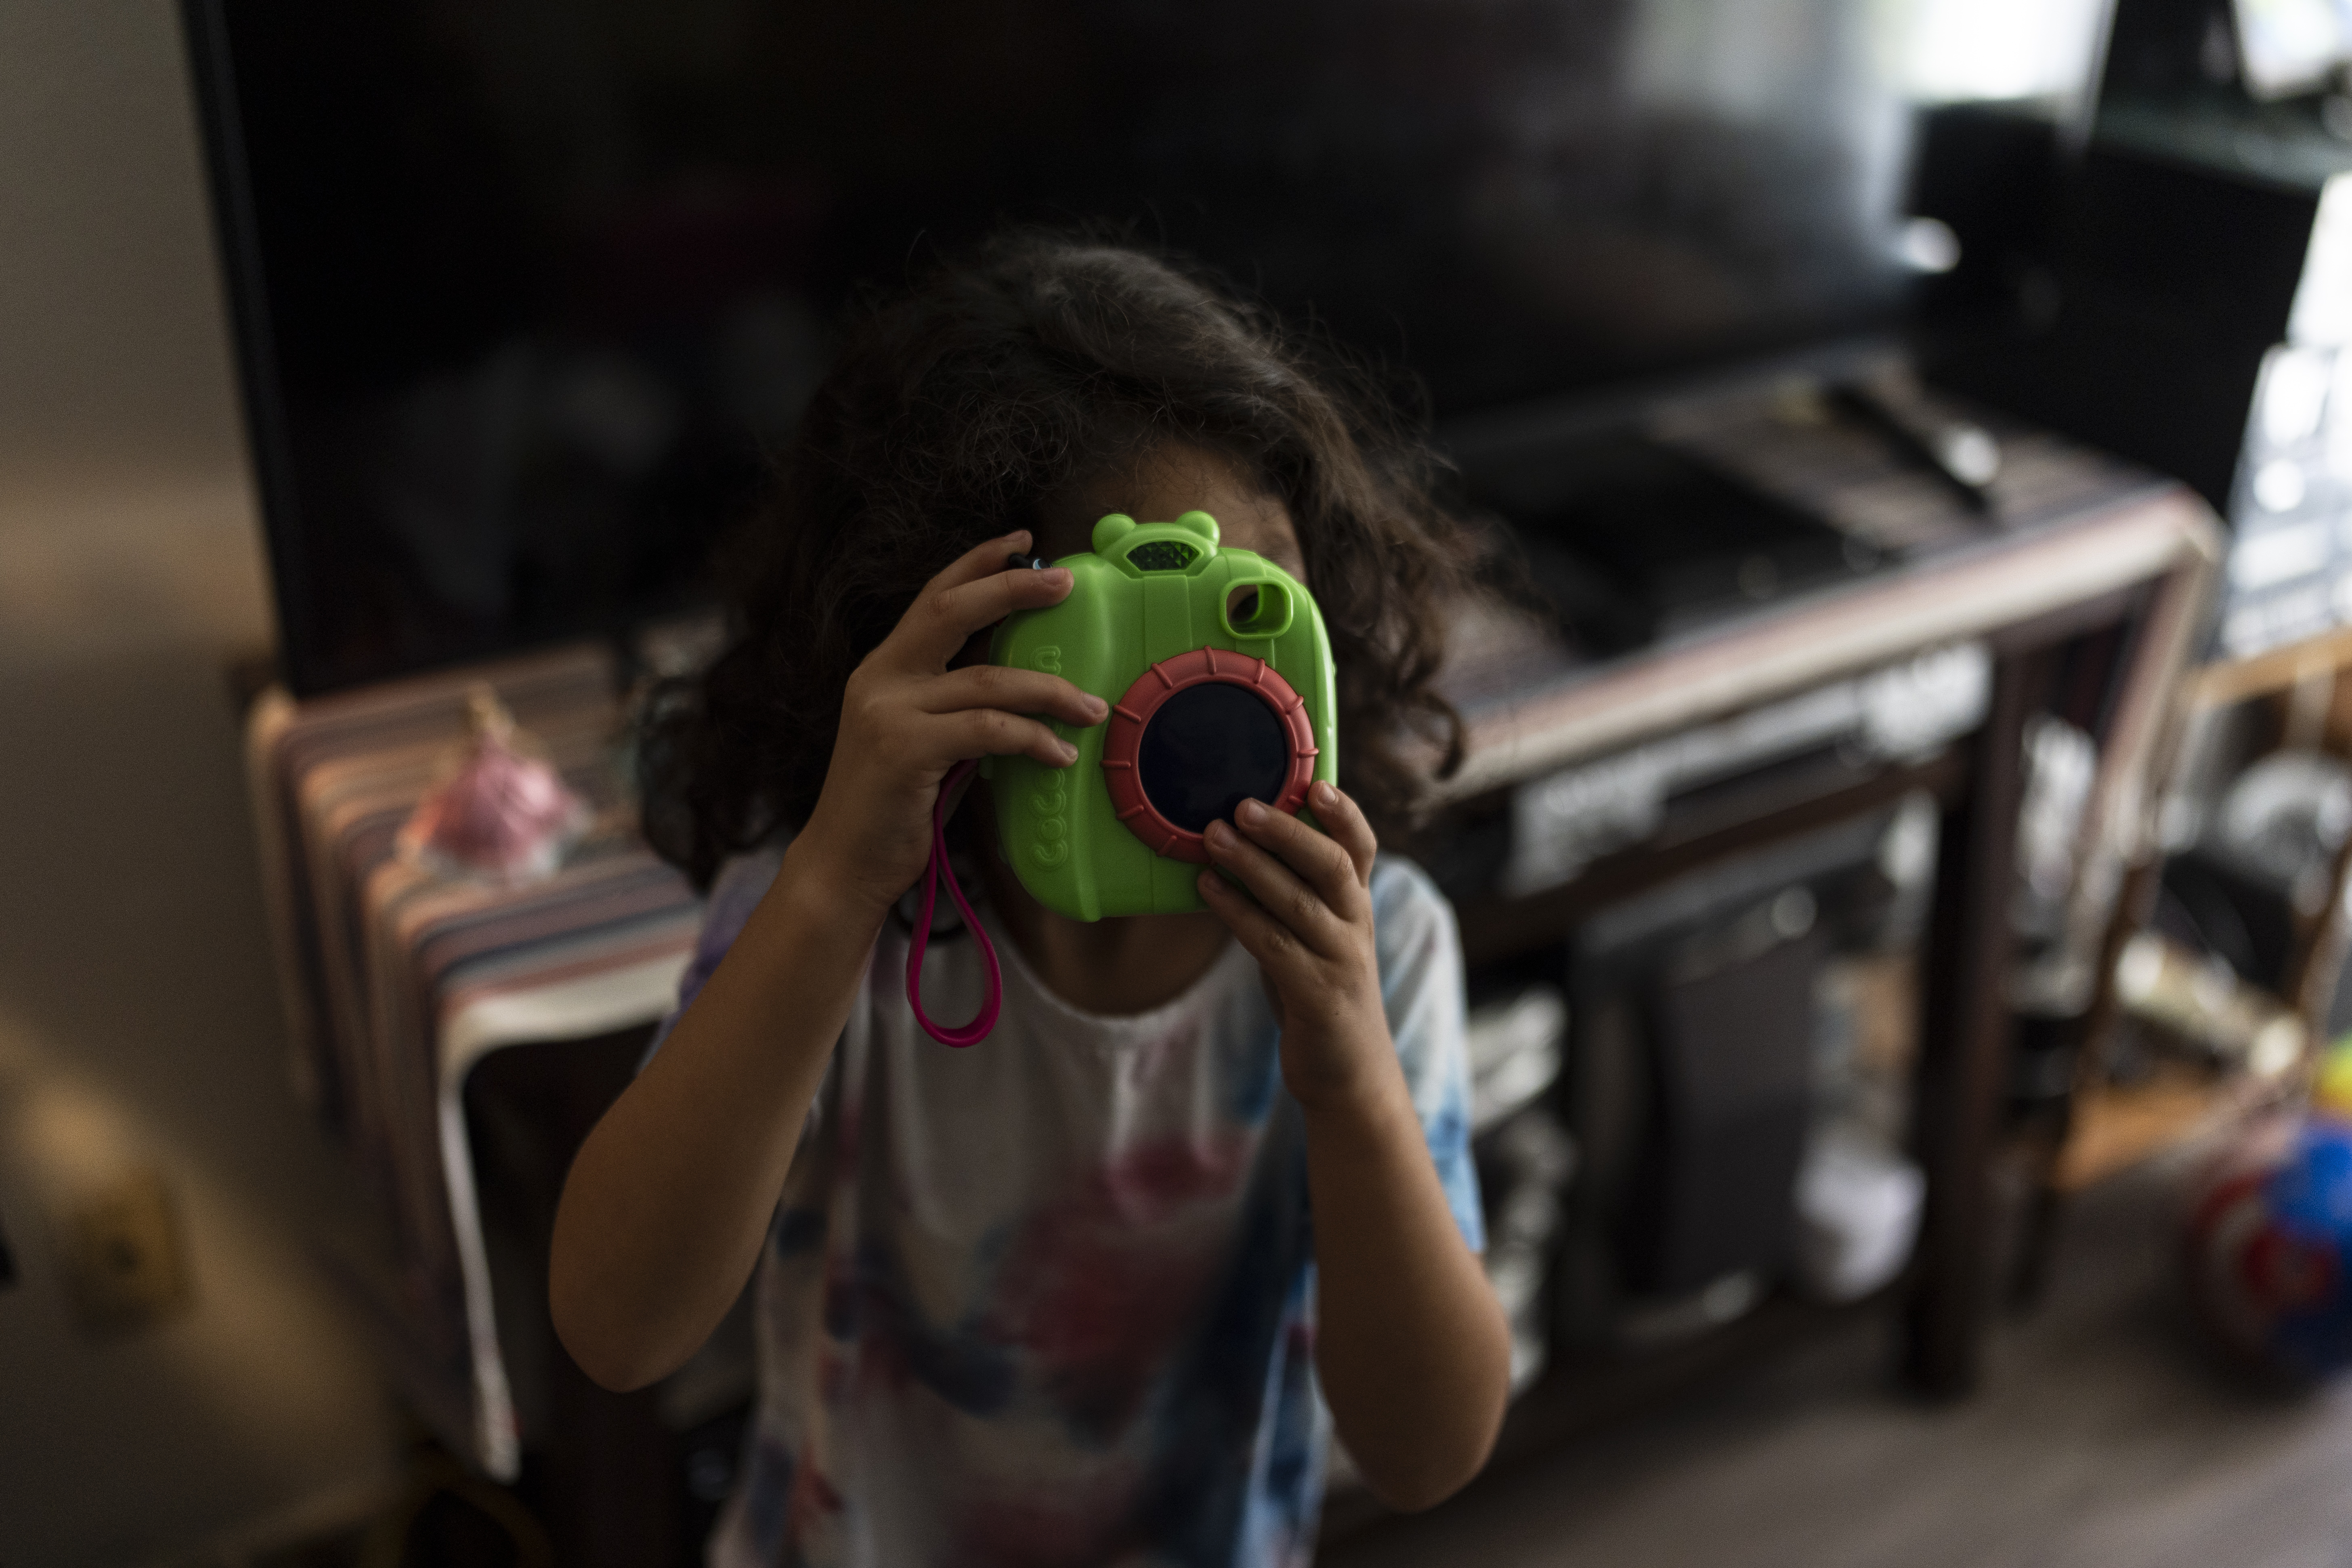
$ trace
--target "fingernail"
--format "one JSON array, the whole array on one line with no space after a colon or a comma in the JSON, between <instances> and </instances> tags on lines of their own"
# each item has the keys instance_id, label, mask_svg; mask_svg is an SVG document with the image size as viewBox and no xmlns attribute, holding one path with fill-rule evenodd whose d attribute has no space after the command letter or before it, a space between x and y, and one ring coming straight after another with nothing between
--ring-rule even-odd
<instances>
[{"instance_id":1,"label":"fingernail","mask_svg":"<svg viewBox=\"0 0 2352 1568\"><path fill-rule=\"evenodd\" d=\"M1204 837L1211 846L1222 847L1229 843L1233 837L1232 829L1220 820L1211 822L1204 833Z\"/></svg>"},{"instance_id":2,"label":"fingernail","mask_svg":"<svg viewBox=\"0 0 2352 1568\"><path fill-rule=\"evenodd\" d=\"M1079 753L1077 747L1067 742L1061 742L1060 747L1066 765L1076 761Z\"/></svg>"},{"instance_id":3,"label":"fingernail","mask_svg":"<svg viewBox=\"0 0 2352 1568\"><path fill-rule=\"evenodd\" d=\"M1039 574L1044 581L1055 587L1068 587L1073 580L1072 573L1067 568L1049 568Z\"/></svg>"},{"instance_id":4,"label":"fingernail","mask_svg":"<svg viewBox=\"0 0 2352 1568\"><path fill-rule=\"evenodd\" d=\"M1199 890L1205 894L1212 891L1218 879L1213 873L1203 871L1196 879Z\"/></svg>"},{"instance_id":5,"label":"fingernail","mask_svg":"<svg viewBox=\"0 0 2352 1568\"><path fill-rule=\"evenodd\" d=\"M1318 781L1312 787L1310 792L1313 805L1326 807L1335 805L1338 797L1336 789L1327 782Z\"/></svg>"},{"instance_id":6,"label":"fingernail","mask_svg":"<svg viewBox=\"0 0 2352 1568\"><path fill-rule=\"evenodd\" d=\"M1099 696L1093 694L1087 694L1084 707L1094 721L1098 722L1108 715L1109 709L1108 703Z\"/></svg>"},{"instance_id":7,"label":"fingernail","mask_svg":"<svg viewBox=\"0 0 2352 1568\"><path fill-rule=\"evenodd\" d=\"M1255 824L1263 820L1265 815L1265 807L1255 799L1247 799L1241 803L1237 812L1239 818L1245 823Z\"/></svg>"}]
</instances>

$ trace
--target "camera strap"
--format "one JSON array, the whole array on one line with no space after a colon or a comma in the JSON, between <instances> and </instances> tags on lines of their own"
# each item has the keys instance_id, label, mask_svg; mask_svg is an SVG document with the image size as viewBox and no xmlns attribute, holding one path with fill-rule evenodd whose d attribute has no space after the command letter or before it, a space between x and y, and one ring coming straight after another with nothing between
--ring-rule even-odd
<instances>
[{"instance_id":1,"label":"camera strap","mask_svg":"<svg viewBox=\"0 0 2352 1568\"><path fill-rule=\"evenodd\" d=\"M1002 974L992 942L977 919L950 865L944 838L945 824L955 791L977 771L978 762L970 760L957 763L942 780L933 809L932 841L918 916L913 923L906 980L908 1002L918 1023L933 1039L951 1047L970 1047L987 1037L999 1017L1003 992ZM925 1012L920 996L921 968L929 940L939 883L942 877L968 931L976 941L986 977L984 993L978 1013L965 1025L951 1028L934 1023Z\"/></svg>"}]
</instances>

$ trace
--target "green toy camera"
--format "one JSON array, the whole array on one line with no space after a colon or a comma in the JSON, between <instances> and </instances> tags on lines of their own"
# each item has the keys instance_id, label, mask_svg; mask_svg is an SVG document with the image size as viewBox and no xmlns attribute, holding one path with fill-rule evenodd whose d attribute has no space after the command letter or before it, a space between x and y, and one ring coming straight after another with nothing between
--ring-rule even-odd
<instances>
[{"instance_id":1,"label":"green toy camera","mask_svg":"<svg viewBox=\"0 0 2352 1568\"><path fill-rule=\"evenodd\" d=\"M1328 635L1315 601L1290 574L1252 552L1220 549L1217 521L1198 510L1168 523L1139 523L1120 513L1103 517L1092 531L1092 551L1053 563L1074 573L1074 588L1060 605L1009 616L992 639L992 662L1055 673L1113 704L1107 722L1088 729L1055 728L1080 749L1074 765L1055 770L1021 756L995 756L983 764L995 803L1002 847L1026 888L1045 906L1076 919L1202 909L1195 880L1206 858L1202 833L1251 797L1296 814L1313 781L1336 779L1335 674Z\"/></svg>"}]
</instances>

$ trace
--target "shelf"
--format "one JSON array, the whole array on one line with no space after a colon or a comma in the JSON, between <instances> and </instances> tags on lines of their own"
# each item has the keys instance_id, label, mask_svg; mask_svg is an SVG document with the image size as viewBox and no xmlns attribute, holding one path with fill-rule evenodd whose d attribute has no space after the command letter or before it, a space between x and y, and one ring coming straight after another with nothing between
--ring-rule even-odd
<instances>
[{"instance_id":1,"label":"shelf","mask_svg":"<svg viewBox=\"0 0 2352 1568\"><path fill-rule=\"evenodd\" d=\"M2185 697L2191 709L2211 709L2287 689L2308 678L2328 675L2352 662L2352 626L2302 640L2259 655L2213 663L2193 672L2186 683Z\"/></svg>"},{"instance_id":2,"label":"shelf","mask_svg":"<svg viewBox=\"0 0 2352 1568\"><path fill-rule=\"evenodd\" d=\"M2059 1192L2076 1192L2148 1160L2208 1136L2247 1113L2271 1091L2270 1087L2242 1077L2216 1080L2192 1068L2173 1067L2139 1084L2102 1086L2079 1092L2073 1112L2071 1131L2051 1180Z\"/></svg>"},{"instance_id":3,"label":"shelf","mask_svg":"<svg viewBox=\"0 0 2352 1568\"><path fill-rule=\"evenodd\" d=\"M1853 782L1853 770L1836 768L1770 782L1735 799L1671 805L1658 833L1643 844L1593 861L1570 882L1522 899L1488 895L1465 900L1457 907L1465 960L1474 966L1514 957L1565 939L1577 924L1603 908L1718 860L1892 806L1916 791L1948 804L1961 795L1967 772L1963 747L1955 745L1925 763L1885 766Z\"/></svg>"}]
</instances>

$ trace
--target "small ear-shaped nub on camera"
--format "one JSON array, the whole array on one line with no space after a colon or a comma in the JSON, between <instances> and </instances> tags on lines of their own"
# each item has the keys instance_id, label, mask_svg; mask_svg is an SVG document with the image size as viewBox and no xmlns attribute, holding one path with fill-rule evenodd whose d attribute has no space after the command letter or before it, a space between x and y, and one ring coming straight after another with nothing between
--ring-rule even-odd
<instances>
[{"instance_id":1,"label":"small ear-shaped nub on camera","mask_svg":"<svg viewBox=\"0 0 2352 1568\"><path fill-rule=\"evenodd\" d=\"M1221 535L1219 524L1212 515L1202 510L1195 510L1187 511L1176 518L1174 526L1191 531L1213 547L1220 542Z\"/></svg>"},{"instance_id":2,"label":"small ear-shaped nub on camera","mask_svg":"<svg viewBox=\"0 0 2352 1568\"><path fill-rule=\"evenodd\" d=\"M1117 542L1138 526L1133 517L1120 513L1109 513L1098 520L1092 531L1090 542L1094 553L1106 556L1111 554Z\"/></svg>"}]
</instances>

